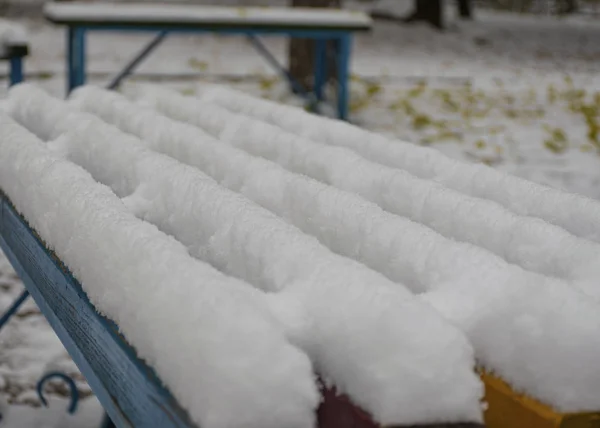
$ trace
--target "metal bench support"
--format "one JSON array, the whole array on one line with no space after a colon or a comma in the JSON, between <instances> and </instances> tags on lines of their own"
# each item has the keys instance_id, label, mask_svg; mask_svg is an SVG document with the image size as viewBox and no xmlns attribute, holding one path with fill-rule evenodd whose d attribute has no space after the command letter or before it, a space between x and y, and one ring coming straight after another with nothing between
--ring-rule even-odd
<instances>
[{"instance_id":1,"label":"metal bench support","mask_svg":"<svg viewBox=\"0 0 600 428\"><path fill-rule=\"evenodd\" d=\"M305 95L313 105L323 100L323 89L327 75L327 52L326 47L327 41L335 41L338 47L336 56L338 88L337 110L339 119L347 120L349 111L348 105L349 99L348 85L352 34L346 31L330 30L287 30L283 28L269 30L245 29L218 29L188 28L156 26L115 26L69 25L67 33L67 68L68 72L67 83L68 94L75 88L85 84L86 78L85 56L86 52L86 32L91 31L120 31L137 32L141 31L159 33L109 82L108 89L115 89L123 79L132 73L135 69L153 50L157 48L167 35L174 32L195 33L215 32L221 34L239 34L247 36L254 47L278 73L285 77L293 88L299 93ZM293 37L309 38L316 41L316 58L314 70L314 94L309 94L307 90L300 85L266 48L256 36L261 34L282 35Z\"/></svg>"},{"instance_id":2,"label":"metal bench support","mask_svg":"<svg viewBox=\"0 0 600 428\"><path fill-rule=\"evenodd\" d=\"M147 46L142 49L136 56L136 57L129 62L122 71L117 74L106 88L112 90L117 88L122 80L133 72L138 65L156 48L161 44L168 34L168 31L162 31L156 35Z\"/></svg>"},{"instance_id":3,"label":"metal bench support","mask_svg":"<svg viewBox=\"0 0 600 428\"><path fill-rule=\"evenodd\" d=\"M337 66L338 88L337 97L339 119L340 118L344 120L348 119L349 109L349 82L350 74L349 76L350 59L352 43L352 37L349 35L342 35L339 39L339 46L337 50Z\"/></svg>"},{"instance_id":4,"label":"metal bench support","mask_svg":"<svg viewBox=\"0 0 600 428\"><path fill-rule=\"evenodd\" d=\"M76 87L84 85L86 80L85 54L86 54L85 38L86 32L84 28L78 27L69 27L67 31L67 58L68 81L67 83L69 92Z\"/></svg>"},{"instance_id":5,"label":"metal bench support","mask_svg":"<svg viewBox=\"0 0 600 428\"><path fill-rule=\"evenodd\" d=\"M327 79L327 40L323 39L316 39L315 44L314 76L314 90L315 96L318 101L323 101L324 97L323 90L324 85Z\"/></svg>"},{"instance_id":6,"label":"metal bench support","mask_svg":"<svg viewBox=\"0 0 600 428\"><path fill-rule=\"evenodd\" d=\"M23 81L24 76L23 75L23 57L14 57L10 58L10 79L9 81L10 87Z\"/></svg>"}]
</instances>

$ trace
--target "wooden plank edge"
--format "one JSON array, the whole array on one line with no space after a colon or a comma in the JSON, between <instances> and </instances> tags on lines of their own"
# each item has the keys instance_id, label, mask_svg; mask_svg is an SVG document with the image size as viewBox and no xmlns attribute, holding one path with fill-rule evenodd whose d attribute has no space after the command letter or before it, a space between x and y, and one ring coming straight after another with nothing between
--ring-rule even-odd
<instances>
[{"instance_id":1,"label":"wooden plank edge","mask_svg":"<svg viewBox=\"0 0 600 428\"><path fill-rule=\"evenodd\" d=\"M49 251L5 198L0 197L0 245L44 315L84 376L104 408L118 427L157 426L168 428L194 427L186 413L157 378L153 370L137 358L134 349L126 344L114 323L98 314L77 282Z\"/></svg>"},{"instance_id":2,"label":"wooden plank edge","mask_svg":"<svg viewBox=\"0 0 600 428\"><path fill-rule=\"evenodd\" d=\"M562 413L556 411L549 406L531 397L513 390L509 384L498 377L484 371L480 370L481 378L485 386L485 399L487 407L484 413L485 424L489 428L600 428L600 412Z\"/></svg>"}]
</instances>

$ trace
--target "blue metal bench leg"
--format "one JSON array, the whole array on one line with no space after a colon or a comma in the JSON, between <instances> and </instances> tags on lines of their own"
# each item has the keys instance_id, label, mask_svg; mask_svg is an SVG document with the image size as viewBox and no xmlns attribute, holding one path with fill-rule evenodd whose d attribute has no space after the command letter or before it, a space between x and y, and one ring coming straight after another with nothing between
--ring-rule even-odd
<instances>
[{"instance_id":1,"label":"blue metal bench leg","mask_svg":"<svg viewBox=\"0 0 600 428\"><path fill-rule=\"evenodd\" d=\"M14 57L10 59L10 86L17 84L23 81L23 64L22 57Z\"/></svg>"},{"instance_id":2,"label":"blue metal bench leg","mask_svg":"<svg viewBox=\"0 0 600 428\"><path fill-rule=\"evenodd\" d=\"M342 120L347 120L349 111L349 81L350 57L352 41L352 35L341 35L338 40L339 44L338 49L337 73L338 77L338 117Z\"/></svg>"},{"instance_id":3,"label":"blue metal bench leg","mask_svg":"<svg viewBox=\"0 0 600 428\"><path fill-rule=\"evenodd\" d=\"M70 93L75 88L85 84L86 75L85 66L85 29L80 27L69 27L67 31L67 70L68 74L67 81L67 92Z\"/></svg>"},{"instance_id":4,"label":"blue metal bench leg","mask_svg":"<svg viewBox=\"0 0 600 428\"><path fill-rule=\"evenodd\" d=\"M162 31L156 35L146 47L140 51L136 57L127 64L123 70L116 75L106 88L112 90L117 88L121 81L126 77L131 74L136 67L156 48L157 48L166 37L168 35L168 31Z\"/></svg>"},{"instance_id":5,"label":"blue metal bench leg","mask_svg":"<svg viewBox=\"0 0 600 428\"><path fill-rule=\"evenodd\" d=\"M1 330L8 321L9 321L12 316L16 314L16 313L20 307L25 301L29 297L29 293L26 289L22 293L13 303L0 318L0 328Z\"/></svg>"},{"instance_id":6,"label":"blue metal bench leg","mask_svg":"<svg viewBox=\"0 0 600 428\"><path fill-rule=\"evenodd\" d=\"M317 102L315 106L316 111L318 111L319 102L323 101L324 97L323 91L327 78L327 39L316 39L315 42L314 76L314 93Z\"/></svg>"},{"instance_id":7,"label":"blue metal bench leg","mask_svg":"<svg viewBox=\"0 0 600 428\"><path fill-rule=\"evenodd\" d=\"M69 384L71 393L72 400L68 410L70 414L75 413L78 404L79 394L75 383L71 377L61 372L51 372L43 376L38 382L36 388L37 393L43 405L47 406L48 404L43 394L43 388L46 381L52 378L56 378L56 376ZM5 312L0 318L0 329L2 329L6 324L17 312L21 306L31 294L25 289L21 294Z\"/></svg>"}]
</instances>

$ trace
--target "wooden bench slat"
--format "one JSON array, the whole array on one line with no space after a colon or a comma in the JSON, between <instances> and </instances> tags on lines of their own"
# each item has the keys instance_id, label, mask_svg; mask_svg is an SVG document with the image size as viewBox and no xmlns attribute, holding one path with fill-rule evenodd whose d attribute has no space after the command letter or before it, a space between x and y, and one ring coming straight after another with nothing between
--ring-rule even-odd
<instances>
[{"instance_id":1,"label":"wooden bench slat","mask_svg":"<svg viewBox=\"0 0 600 428\"><path fill-rule=\"evenodd\" d=\"M481 377L485 386L485 400L488 406L484 414L486 427L491 428L600 428L600 413L596 412L566 413L561 413L542 403L521 393L514 391L506 382L491 374L481 371Z\"/></svg>"},{"instance_id":2,"label":"wooden bench slat","mask_svg":"<svg viewBox=\"0 0 600 428\"><path fill-rule=\"evenodd\" d=\"M75 24L101 26L125 25L190 26L201 27L206 26L236 29L253 28L289 28L345 30L350 31L365 31L371 28L372 20L366 13L346 10L303 8L282 8L234 7L142 4L62 3L50 3L45 4L44 13L47 19L54 23L70 25Z\"/></svg>"}]
</instances>

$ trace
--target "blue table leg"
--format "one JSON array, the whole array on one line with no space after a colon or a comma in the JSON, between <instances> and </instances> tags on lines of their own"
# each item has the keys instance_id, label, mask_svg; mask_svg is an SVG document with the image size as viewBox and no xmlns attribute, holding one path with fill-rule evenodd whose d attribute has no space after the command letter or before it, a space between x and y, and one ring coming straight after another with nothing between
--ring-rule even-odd
<instances>
[{"instance_id":1,"label":"blue table leg","mask_svg":"<svg viewBox=\"0 0 600 428\"><path fill-rule=\"evenodd\" d=\"M327 40L323 39L315 39L315 44L314 76L314 91L316 99L319 101L323 101L323 88L327 78Z\"/></svg>"},{"instance_id":2,"label":"blue table leg","mask_svg":"<svg viewBox=\"0 0 600 428\"><path fill-rule=\"evenodd\" d=\"M67 69L68 73L67 92L70 93L75 88L85 84L85 29L78 27L69 27L67 33Z\"/></svg>"},{"instance_id":3,"label":"blue table leg","mask_svg":"<svg viewBox=\"0 0 600 428\"><path fill-rule=\"evenodd\" d=\"M0 318L0 330L8 322L10 318L14 315L29 296L29 292L25 289L21 294L6 311Z\"/></svg>"},{"instance_id":4,"label":"blue table leg","mask_svg":"<svg viewBox=\"0 0 600 428\"><path fill-rule=\"evenodd\" d=\"M107 89L112 90L116 89L124 78L131 74L136 67L155 49L159 46L166 37L168 35L168 31L161 31L156 35L146 47L132 60L125 66L125 68L114 77L107 87Z\"/></svg>"},{"instance_id":5,"label":"blue table leg","mask_svg":"<svg viewBox=\"0 0 600 428\"><path fill-rule=\"evenodd\" d=\"M10 59L10 86L17 84L23 81L23 64L22 57L14 57Z\"/></svg>"},{"instance_id":6,"label":"blue table leg","mask_svg":"<svg viewBox=\"0 0 600 428\"><path fill-rule=\"evenodd\" d=\"M349 77L350 59L352 40L352 35L341 35L338 40L339 45L337 54L338 54L337 68L338 82L338 117L343 120L347 120L349 111Z\"/></svg>"}]
</instances>

